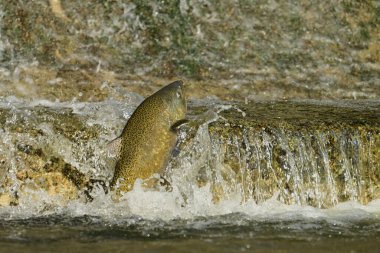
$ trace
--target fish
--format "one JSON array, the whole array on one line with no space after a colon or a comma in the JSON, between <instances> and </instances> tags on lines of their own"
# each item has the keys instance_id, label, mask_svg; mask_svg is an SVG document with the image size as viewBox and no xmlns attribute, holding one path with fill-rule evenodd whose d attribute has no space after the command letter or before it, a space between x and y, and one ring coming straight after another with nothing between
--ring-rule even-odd
<instances>
[{"instance_id":1,"label":"fish","mask_svg":"<svg viewBox=\"0 0 380 253\"><path fill-rule=\"evenodd\" d=\"M135 110L126 124L120 136L110 144L114 150L118 150L118 155L113 177L110 184L111 190L114 190L116 185L118 185L118 191L126 192L132 190L135 182L139 178L144 180L150 178L156 173L160 174L166 168L168 161L177 141L177 133L180 127L187 122L186 117L187 108L183 85L182 81L178 80L169 84L145 99Z\"/></svg>"}]
</instances>

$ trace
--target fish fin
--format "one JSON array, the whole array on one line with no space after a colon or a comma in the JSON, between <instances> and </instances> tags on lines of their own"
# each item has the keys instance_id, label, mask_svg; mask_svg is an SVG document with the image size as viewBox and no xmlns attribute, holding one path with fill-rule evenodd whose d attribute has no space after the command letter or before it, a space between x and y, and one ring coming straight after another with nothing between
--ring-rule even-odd
<instances>
[{"instance_id":1,"label":"fish fin","mask_svg":"<svg viewBox=\"0 0 380 253\"><path fill-rule=\"evenodd\" d=\"M116 173L120 170L120 160L116 161L116 162L114 170L114 174L111 180L110 185L110 190L114 190L117 183L119 177L118 177Z\"/></svg>"},{"instance_id":2,"label":"fish fin","mask_svg":"<svg viewBox=\"0 0 380 253\"><path fill-rule=\"evenodd\" d=\"M172 192L173 190L173 188L171 184L164 176L160 175L160 179L159 182L162 188L163 186L165 190L169 192Z\"/></svg>"},{"instance_id":3,"label":"fish fin","mask_svg":"<svg viewBox=\"0 0 380 253\"><path fill-rule=\"evenodd\" d=\"M181 119L183 120L180 120L176 122L172 125L170 129L172 129L170 130L174 132L178 132L178 130L183 126L189 124L190 121L186 119Z\"/></svg>"},{"instance_id":4,"label":"fish fin","mask_svg":"<svg viewBox=\"0 0 380 253\"><path fill-rule=\"evenodd\" d=\"M109 143L108 143L107 148L108 154L107 152L108 157L119 159L121 147L122 138L120 137L117 138L113 140Z\"/></svg>"}]
</instances>

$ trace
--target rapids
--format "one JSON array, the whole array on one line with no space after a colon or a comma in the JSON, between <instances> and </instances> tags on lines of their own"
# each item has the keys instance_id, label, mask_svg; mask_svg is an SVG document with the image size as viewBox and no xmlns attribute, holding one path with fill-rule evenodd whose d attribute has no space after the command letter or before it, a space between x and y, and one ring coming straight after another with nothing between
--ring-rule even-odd
<instances>
[{"instance_id":1,"label":"rapids","mask_svg":"<svg viewBox=\"0 0 380 253\"><path fill-rule=\"evenodd\" d=\"M35 0L31 1L0 1L0 252L191 252L367 252L378 252L380 237L380 87L379 1L334 0L322 2L262 0L236 0L124 1ZM164 85L178 79L183 79L188 100L190 124L181 128L179 142L163 175L171 184L171 189L146 189L140 180L136 181L134 189L116 201L113 192L106 194L102 186L96 183L91 191L92 203L85 200L87 183L93 179L109 182L113 174L114 159L107 149L107 144L118 135L138 104L146 97Z\"/></svg>"}]
</instances>

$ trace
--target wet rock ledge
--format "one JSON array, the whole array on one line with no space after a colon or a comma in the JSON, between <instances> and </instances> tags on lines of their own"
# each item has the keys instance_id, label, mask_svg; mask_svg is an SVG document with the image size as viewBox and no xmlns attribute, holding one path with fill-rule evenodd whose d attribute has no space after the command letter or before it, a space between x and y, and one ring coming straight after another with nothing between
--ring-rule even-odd
<instances>
[{"instance_id":1,"label":"wet rock ledge","mask_svg":"<svg viewBox=\"0 0 380 253\"><path fill-rule=\"evenodd\" d=\"M225 103L221 101L198 100L189 102L189 117L199 122L198 126L190 126L182 130L179 150L170 163L167 174L174 183L178 178L178 171L186 175L181 179L199 186L210 185L216 203L222 200L236 197L236 192L240 194L242 201L253 199L259 203L273 197L285 203L309 205L324 208L330 207L344 201L352 200L365 204L380 197L380 101L358 101L320 102L311 100L237 103ZM125 123L122 110L118 110L119 105L105 102L85 103L74 106L68 104L57 106L3 103L0 107L0 205L19 205L19 199L27 195L38 199L41 192L54 196L58 196L65 201L82 197L85 183L91 178L109 178L112 174L112 165L106 157L105 146L113 138L119 134ZM104 119L106 113L111 120ZM211 119L208 115L218 116Z\"/></svg>"}]
</instances>

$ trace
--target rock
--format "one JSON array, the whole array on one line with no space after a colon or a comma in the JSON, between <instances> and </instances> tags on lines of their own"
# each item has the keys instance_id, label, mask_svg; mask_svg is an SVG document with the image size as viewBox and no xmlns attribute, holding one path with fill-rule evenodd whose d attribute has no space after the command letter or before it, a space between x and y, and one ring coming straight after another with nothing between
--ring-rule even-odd
<instances>
[{"instance_id":1,"label":"rock","mask_svg":"<svg viewBox=\"0 0 380 253\"><path fill-rule=\"evenodd\" d=\"M380 137L379 102L373 101L327 102L299 101L232 103L202 100L189 102L189 119L193 122L180 131L180 140L165 174L173 187L179 187L187 198L191 198L191 185L202 187L210 185L216 203L239 195L242 201L250 199L261 202L275 196L282 202L290 204L305 204L323 208L327 208L348 200L353 200L364 204L380 197ZM106 114L113 107L116 113L118 105L104 103L88 113L73 113L71 109L59 106L47 107L20 105L0 107L0 121L4 123L0 148L2 160L2 203L17 204L11 196L21 197L28 192L24 189L43 190L52 195L62 196L66 201L80 197L92 179L111 180L113 173L113 166L107 159L105 148L109 140L118 135L125 123L118 115L113 116L114 121L95 121L96 117L103 118L102 109ZM90 103L82 106L95 106Z\"/></svg>"}]
</instances>

